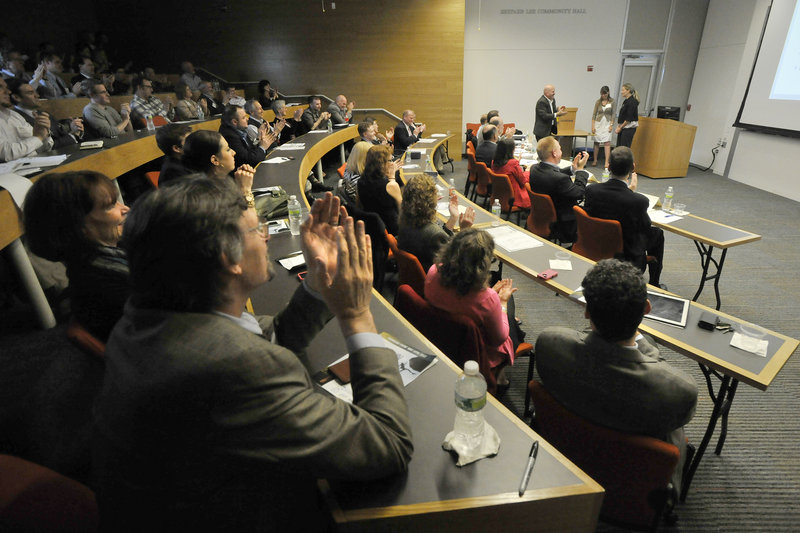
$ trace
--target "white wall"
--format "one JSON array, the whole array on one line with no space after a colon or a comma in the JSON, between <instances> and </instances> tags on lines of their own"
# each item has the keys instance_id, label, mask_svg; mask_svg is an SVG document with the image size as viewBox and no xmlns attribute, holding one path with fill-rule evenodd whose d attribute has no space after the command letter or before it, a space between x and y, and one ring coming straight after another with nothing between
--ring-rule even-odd
<instances>
[{"instance_id":1,"label":"white wall","mask_svg":"<svg viewBox=\"0 0 800 533\"><path fill-rule=\"evenodd\" d=\"M585 9L584 13L554 14L538 13L542 9L559 9L565 6L558 2L525 2L517 0L484 0L480 12L478 0L466 0L464 61L463 122L478 122L480 115L496 107L506 122L516 122L517 128L529 133L533 128L535 103L541 95L543 86L549 83L556 86L556 104L579 108L575 127L588 130L591 125L591 112L601 86L608 85L614 95L619 89L616 85L621 65L620 50L627 0L579 0L569 3L569 9ZM503 14L502 10L520 10L523 14ZM593 65L593 72L587 72L587 65ZM532 9L536 14L526 13Z\"/></svg>"},{"instance_id":2,"label":"white wall","mask_svg":"<svg viewBox=\"0 0 800 533\"><path fill-rule=\"evenodd\" d=\"M708 12L689 99L693 109L685 114L685 121L698 127L691 159L693 163L706 166L711 162L711 150L716 144L718 138L727 138L729 146L720 150L713 167L714 173L796 200L800 201L800 184L791 171L796 165L800 150L800 140L739 130L738 135L732 125L737 115L752 68L768 6L770 0L711 0Z\"/></svg>"}]
</instances>

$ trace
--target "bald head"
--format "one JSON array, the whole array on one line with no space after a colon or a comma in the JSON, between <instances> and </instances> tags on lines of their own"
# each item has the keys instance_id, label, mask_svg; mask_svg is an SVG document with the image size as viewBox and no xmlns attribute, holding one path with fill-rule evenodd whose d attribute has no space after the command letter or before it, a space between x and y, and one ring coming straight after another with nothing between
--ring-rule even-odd
<instances>
[{"instance_id":1,"label":"bald head","mask_svg":"<svg viewBox=\"0 0 800 533\"><path fill-rule=\"evenodd\" d=\"M415 119L416 121L416 116L414 111L409 109L404 111L402 117L404 122L409 125L413 126Z\"/></svg>"},{"instance_id":2,"label":"bald head","mask_svg":"<svg viewBox=\"0 0 800 533\"><path fill-rule=\"evenodd\" d=\"M549 84L544 86L543 93L545 97L552 100L555 94L555 87Z\"/></svg>"},{"instance_id":3,"label":"bald head","mask_svg":"<svg viewBox=\"0 0 800 533\"><path fill-rule=\"evenodd\" d=\"M337 106L342 107L346 107L347 103L347 99L346 99L345 95L341 94L337 96L335 101Z\"/></svg>"}]
</instances>

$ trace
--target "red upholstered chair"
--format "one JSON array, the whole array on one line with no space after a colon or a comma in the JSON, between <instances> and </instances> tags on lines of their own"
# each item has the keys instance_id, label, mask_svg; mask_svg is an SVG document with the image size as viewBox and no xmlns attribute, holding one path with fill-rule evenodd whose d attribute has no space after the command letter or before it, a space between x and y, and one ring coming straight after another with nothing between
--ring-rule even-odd
<instances>
[{"instance_id":1,"label":"red upholstered chair","mask_svg":"<svg viewBox=\"0 0 800 533\"><path fill-rule=\"evenodd\" d=\"M477 196L483 197L482 207L486 208L488 200L491 194L491 189L492 183L488 168L485 163L476 161L475 165L477 181L472 193L472 201L477 203Z\"/></svg>"},{"instance_id":2,"label":"red upholstered chair","mask_svg":"<svg viewBox=\"0 0 800 533\"><path fill-rule=\"evenodd\" d=\"M496 394L496 381L484 349L479 329L471 319L462 315L454 315L446 311L435 308L431 305L409 285L401 284L398 288L394 306L409 322L455 363L463 368L464 362L468 360L474 360L478 362L480 371L487 381L487 390L492 394Z\"/></svg>"},{"instance_id":3,"label":"red upholstered chair","mask_svg":"<svg viewBox=\"0 0 800 533\"><path fill-rule=\"evenodd\" d=\"M105 343L94 336L72 317L67 329L66 334L71 343L86 354L100 359L104 359Z\"/></svg>"},{"instance_id":4,"label":"red upholstered chair","mask_svg":"<svg viewBox=\"0 0 800 533\"><path fill-rule=\"evenodd\" d=\"M343 163L337 170L337 171L341 178L345 177L344 176L344 172L346 168L347 163Z\"/></svg>"},{"instance_id":5,"label":"red upholstered chair","mask_svg":"<svg viewBox=\"0 0 800 533\"><path fill-rule=\"evenodd\" d=\"M387 233L389 242L389 247L397 264L398 270L398 285L406 284L411 286L421 297L424 297L424 288L426 273L421 264L416 256L398 248L396 238Z\"/></svg>"},{"instance_id":6,"label":"red upholstered chair","mask_svg":"<svg viewBox=\"0 0 800 533\"><path fill-rule=\"evenodd\" d=\"M476 135L481 125L480 123L466 123L466 128L467 130L471 130L473 135Z\"/></svg>"},{"instance_id":7,"label":"red upholstered chair","mask_svg":"<svg viewBox=\"0 0 800 533\"><path fill-rule=\"evenodd\" d=\"M528 385L535 412L532 425L538 433L605 489L606 493L601 510L601 519L612 523L655 531L665 510L670 491L670 478L679 460L680 451L676 446L652 437L624 433L597 425L569 411L550 394L541 383L531 380Z\"/></svg>"},{"instance_id":8,"label":"red upholstered chair","mask_svg":"<svg viewBox=\"0 0 800 533\"><path fill-rule=\"evenodd\" d=\"M160 171L153 171L149 172L146 172L145 175L150 182L152 183L155 188L158 188L158 186L160 175Z\"/></svg>"},{"instance_id":9,"label":"red upholstered chair","mask_svg":"<svg viewBox=\"0 0 800 533\"><path fill-rule=\"evenodd\" d=\"M509 122L511 123L505 123L503 127L505 131L506 130L512 127L513 131L516 131L516 126L514 122Z\"/></svg>"},{"instance_id":10,"label":"red upholstered chair","mask_svg":"<svg viewBox=\"0 0 800 533\"><path fill-rule=\"evenodd\" d=\"M514 205L514 194L510 179L507 174L500 174L496 173L490 169L487 169L492 183L492 189L489 202L490 206L494 204L495 199L500 200L501 209L501 213L505 215L506 220L509 220L511 214L516 212L517 218L517 224L519 224L522 213L527 214L528 209L522 209Z\"/></svg>"},{"instance_id":11,"label":"red upholstered chair","mask_svg":"<svg viewBox=\"0 0 800 533\"><path fill-rule=\"evenodd\" d=\"M98 531L99 519L95 495L88 487L76 481L63 476L47 468L14 456L0 455L0 531L19 532L64 532L91 533Z\"/></svg>"},{"instance_id":12,"label":"red upholstered chair","mask_svg":"<svg viewBox=\"0 0 800 533\"><path fill-rule=\"evenodd\" d=\"M535 193L531 190L529 182L525 184L526 190L531 199L531 210L527 221L526 228L531 232L541 237L558 242L558 239L552 229L557 220L557 215L551 196L544 194Z\"/></svg>"},{"instance_id":13,"label":"red upholstered chair","mask_svg":"<svg viewBox=\"0 0 800 533\"><path fill-rule=\"evenodd\" d=\"M472 143L468 143L467 157L468 171L467 179L465 185L464 194L468 199L470 196L470 190L475 188L477 183L477 172L475 156L475 151L469 149Z\"/></svg>"},{"instance_id":14,"label":"red upholstered chair","mask_svg":"<svg viewBox=\"0 0 800 533\"><path fill-rule=\"evenodd\" d=\"M154 115L152 118L155 127L159 127L168 124L167 120L163 116L159 115ZM146 129L147 126L145 118L138 118L134 120L134 127L137 129Z\"/></svg>"},{"instance_id":15,"label":"red upholstered chair","mask_svg":"<svg viewBox=\"0 0 800 533\"><path fill-rule=\"evenodd\" d=\"M574 252L594 261L615 257L623 252L623 241L621 224L615 220L602 219L589 216L580 206L573 206L577 222L577 239L572 248Z\"/></svg>"}]
</instances>

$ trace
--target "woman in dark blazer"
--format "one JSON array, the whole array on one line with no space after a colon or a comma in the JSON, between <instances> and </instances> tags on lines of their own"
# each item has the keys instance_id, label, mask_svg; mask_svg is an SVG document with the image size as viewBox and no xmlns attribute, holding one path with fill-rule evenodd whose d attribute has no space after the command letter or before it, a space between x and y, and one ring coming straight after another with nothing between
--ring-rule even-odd
<instances>
[{"instance_id":1,"label":"woman in dark blazer","mask_svg":"<svg viewBox=\"0 0 800 533\"><path fill-rule=\"evenodd\" d=\"M617 141L617 146L625 146L630 147L638 125L638 110L639 98L637 93L633 86L629 83L625 83L622 87L621 92L624 100L620 109L616 131L618 136Z\"/></svg>"}]
</instances>

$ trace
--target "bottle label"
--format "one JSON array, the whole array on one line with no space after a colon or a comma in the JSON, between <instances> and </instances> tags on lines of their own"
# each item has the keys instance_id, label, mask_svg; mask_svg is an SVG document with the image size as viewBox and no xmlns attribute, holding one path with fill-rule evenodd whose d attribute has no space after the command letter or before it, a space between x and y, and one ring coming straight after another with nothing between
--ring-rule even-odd
<instances>
[{"instance_id":1,"label":"bottle label","mask_svg":"<svg viewBox=\"0 0 800 533\"><path fill-rule=\"evenodd\" d=\"M463 410L469 412L473 412L478 411L484 408L486 404L486 396L485 394L478 398L466 398L459 396L456 392L455 398L455 402L458 407Z\"/></svg>"}]
</instances>

